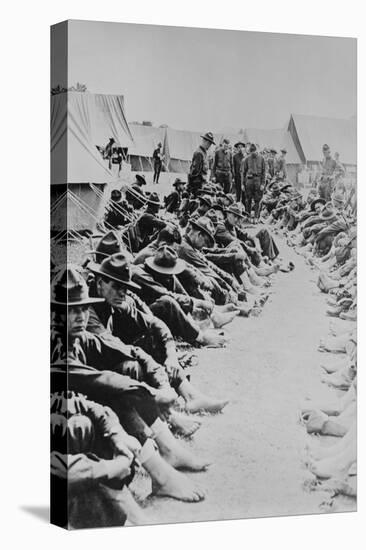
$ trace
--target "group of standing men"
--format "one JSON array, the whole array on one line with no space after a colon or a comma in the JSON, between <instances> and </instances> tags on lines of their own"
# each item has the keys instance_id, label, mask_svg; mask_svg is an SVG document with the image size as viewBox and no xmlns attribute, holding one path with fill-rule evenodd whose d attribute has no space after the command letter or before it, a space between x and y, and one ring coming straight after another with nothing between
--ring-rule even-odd
<instances>
[{"instance_id":1,"label":"group of standing men","mask_svg":"<svg viewBox=\"0 0 366 550\"><path fill-rule=\"evenodd\" d=\"M211 171L211 181L221 186L222 190L225 194L235 192L237 202L241 202L245 205L246 211L250 214L254 206L254 219L258 220L260 211L260 204L266 185L267 178L277 177L281 181L286 180L286 162L285 158L287 151L283 148L278 156L275 149L265 150L263 155L259 153L255 144L246 144L240 141L234 145L235 153L231 151L229 139L225 138L214 153ZM188 178L188 189L195 197L208 180L209 165L208 152L212 145L216 145L212 133L209 132L201 136L202 140L198 149L194 152Z\"/></svg>"}]
</instances>

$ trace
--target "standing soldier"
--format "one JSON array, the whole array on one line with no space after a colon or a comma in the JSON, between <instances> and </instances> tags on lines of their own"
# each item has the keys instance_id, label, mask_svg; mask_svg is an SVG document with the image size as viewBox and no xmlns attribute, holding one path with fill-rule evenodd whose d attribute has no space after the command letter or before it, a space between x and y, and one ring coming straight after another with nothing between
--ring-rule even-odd
<instances>
[{"instance_id":1,"label":"standing soldier","mask_svg":"<svg viewBox=\"0 0 366 550\"><path fill-rule=\"evenodd\" d=\"M160 172L161 172L163 156L161 151L162 145L163 144L159 142L156 149L154 150L153 154L154 166L154 170L153 183L159 183Z\"/></svg>"},{"instance_id":2,"label":"standing soldier","mask_svg":"<svg viewBox=\"0 0 366 550\"><path fill-rule=\"evenodd\" d=\"M239 202L242 200L242 194L243 194L241 178L241 164L245 157L245 143L239 142L234 145L237 150L233 157L233 163L234 179L236 195L236 201Z\"/></svg>"},{"instance_id":3,"label":"standing soldier","mask_svg":"<svg viewBox=\"0 0 366 550\"><path fill-rule=\"evenodd\" d=\"M196 151L194 152L188 177L188 183L187 190L195 197L197 196L197 192L201 189L203 184L207 182L208 166L208 162L207 153L211 145L215 145L215 144L212 132L208 132L201 136L202 140L200 145Z\"/></svg>"},{"instance_id":4,"label":"standing soldier","mask_svg":"<svg viewBox=\"0 0 366 550\"><path fill-rule=\"evenodd\" d=\"M220 184L225 194L230 193L232 185L233 171L233 161L232 154L230 150L230 141L226 138L222 141L222 146L215 151L213 164L211 176L213 181Z\"/></svg>"},{"instance_id":5,"label":"standing soldier","mask_svg":"<svg viewBox=\"0 0 366 550\"><path fill-rule=\"evenodd\" d=\"M285 181L287 177L286 159L285 158L287 151L284 147L280 150L280 154L277 158L275 162L275 176L277 176L278 180L281 181Z\"/></svg>"},{"instance_id":6,"label":"standing soldier","mask_svg":"<svg viewBox=\"0 0 366 550\"><path fill-rule=\"evenodd\" d=\"M267 162L268 166L268 171L269 181L271 181L275 175L275 156L277 155L277 151L275 149L271 148L269 151L269 154Z\"/></svg>"},{"instance_id":7,"label":"standing soldier","mask_svg":"<svg viewBox=\"0 0 366 550\"><path fill-rule=\"evenodd\" d=\"M335 172L337 167L337 163L332 157L330 147L325 143L322 148L324 158L321 167L321 175L320 180L318 186L318 190L319 196L328 202L330 201L334 186Z\"/></svg>"},{"instance_id":8,"label":"standing soldier","mask_svg":"<svg viewBox=\"0 0 366 550\"><path fill-rule=\"evenodd\" d=\"M242 183L245 191L246 203L246 210L251 217L252 206L252 202L254 202L254 224L258 220L260 208L260 204L265 186L265 162L263 157L257 153L257 148L255 144L251 144L249 150L249 155L244 160L242 164Z\"/></svg>"}]
</instances>

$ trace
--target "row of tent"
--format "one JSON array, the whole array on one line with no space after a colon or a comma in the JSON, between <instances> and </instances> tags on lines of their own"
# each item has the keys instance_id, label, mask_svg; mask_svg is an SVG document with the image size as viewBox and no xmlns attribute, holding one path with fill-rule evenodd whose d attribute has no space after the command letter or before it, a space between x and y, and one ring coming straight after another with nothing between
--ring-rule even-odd
<instances>
[{"instance_id":1,"label":"row of tent","mask_svg":"<svg viewBox=\"0 0 366 550\"><path fill-rule=\"evenodd\" d=\"M159 142L163 145L164 169L169 172L187 173L193 153L200 143L201 132L178 130L167 127L156 127L137 124L128 124L125 113L123 96L72 92L51 96L51 180L53 184L79 182L106 183L116 178L98 149L106 145L112 136L115 143L126 150L132 171L151 171L153 167L153 152ZM335 119L297 115L291 115L285 127L280 129L258 129L248 128L236 134L214 134L216 143L220 144L224 136L234 144L238 141L257 143L260 147L287 148L287 165L298 166L320 162L322 155L321 150L324 143L328 143L333 153L338 150L342 164L351 167L356 167L356 119ZM67 150L67 164L65 161Z\"/></svg>"},{"instance_id":2,"label":"row of tent","mask_svg":"<svg viewBox=\"0 0 366 550\"><path fill-rule=\"evenodd\" d=\"M105 185L118 185L119 177L99 151L113 137L116 145L126 150L132 171L146 172L153 169L153 152L159 142L163 144L164 168L167 172L187 173L193 153L200 143L200 132L196 132L132 124L128 124L125 112L123 95L92 94L88 92L69 92L51 95L51 176L52 228L58 233L69 229L94 227L103 207ZM315 165L321 160L322 144L328 143L333 152L338 151L342 163L351 171L356 169L356 118L344 120L292 115L284 128L271 130L247 129L237 134L213 134L218 145L225 136L234 144L238 141L256 143L261 147L286 148L289 177L293 180L304 164Z\"/></svg>"},{"instance_id":3,"label":"row of tent","mask_svg":"<svg viewBox=\"0 0 366 550\"><path fill-rule=\"evenodd\" d=\"M338 151L342 161L346 166L353 167L357 165L356 154L356 128L355 119L333 119L296 115L291 115L288 123L284 128L276 129L262 129L248 128L237 134L214 134L216 143L220 144L225 136L233 145L239 141L254 143L262 147L271 147L279 151L282 147L287 150L287 165L300 168L304 164L310 165L319 162L322 157L322 146L326 143L330 146L333 152ZM133 171L149 171L153 169L153 152L159 142L163 144L163 152L165 160L164 166L166 171L171 172L187 173L194 150L199 146L201 132L195 132L165 128L161 128L136 124L130 124L130 129L134 139L134 144L129 150L129 159Z\"/></svg>"}]
</instances>

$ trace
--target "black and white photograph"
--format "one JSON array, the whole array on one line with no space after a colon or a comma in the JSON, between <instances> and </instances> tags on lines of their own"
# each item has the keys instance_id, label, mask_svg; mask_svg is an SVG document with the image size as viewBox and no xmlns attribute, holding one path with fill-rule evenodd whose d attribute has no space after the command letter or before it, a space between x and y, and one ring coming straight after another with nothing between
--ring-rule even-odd
<instances>
[{"instance_id":1,"label":"black and white photograph","mask_svg":"<svg viewBox=\"0 0 366 550\"><path fill-rule=\"evenodd\" d=\"M51 162L51 522L66 529L135 526L347 512L357 511L357 40L353 38L78 20L71 19L51 26L51 85L50 90Z\"/></svg>"}]
</instances>

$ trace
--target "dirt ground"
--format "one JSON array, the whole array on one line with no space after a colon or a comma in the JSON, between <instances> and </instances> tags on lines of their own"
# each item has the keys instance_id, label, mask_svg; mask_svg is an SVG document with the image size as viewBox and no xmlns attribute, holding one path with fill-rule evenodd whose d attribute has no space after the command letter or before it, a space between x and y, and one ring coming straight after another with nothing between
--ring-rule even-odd
<instances>
[{"instance_id":1,"label":"dirt ground","mask_svg":"<svg viewBox=\"0 0 366 550\"><path fill-rule=\"evenodd\" d=\"M330 318L325 315L326 305L325 296L320 293L315 284L315 272L279 238L280 254L295 263L295 271L288 273L280 273L273 278L270 298L257 318L237 318L226 330L231 340L226 349L202 349L197 351L200 364L192 369L192 382L208 394L230 398L230 403L220 415L202 417L203 425L190 442L183 441L198 455L209 457L214 462L206 473L188 474L206 489L207 495L204 502L189 504L165 498L151 497L143 504L152 523L165 523L321 513L325 509L320 506L328 497L326 493L306 490L309 481L314 479L304 465L305 447L311 438L299 422L299 411L306 398L334 397L334 391L321 383L319 363L325 358L317 349L320 338L328 334ZM341 497L333 509L337 511L355 510L354 500Z\"/></svg>"}]
</instances>

